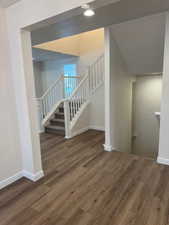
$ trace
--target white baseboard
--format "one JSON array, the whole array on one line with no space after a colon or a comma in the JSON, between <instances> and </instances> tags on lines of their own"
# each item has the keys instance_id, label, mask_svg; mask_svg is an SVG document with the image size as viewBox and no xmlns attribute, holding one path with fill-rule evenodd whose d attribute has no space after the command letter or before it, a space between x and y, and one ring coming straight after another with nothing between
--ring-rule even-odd
<instances>
[{"instance_id":1,"label":"white baseboard","mask_svg":"<svg viewBox=\"0 0 169 225\"><path fill-rule=\"evenodd\" d=\"M167 165L169 165L169 159L165 159L165 158L158 157L157 159L157 163Z\"/></svg>"},{"instance_id":2,"label":"white baseboard","mask_svg":"<svg viewBox=\"0 0 169 225\"><path fill-rule=\"evenodd\" d=\"M69 136L65 136L65 139L71 139L73 137Z\"/></svg>"},{"instance_id":3,"label":"white baseboard","mask_svg":"<svg viewBox=\"0 0 169 225\"><path fill-rule=\"evenodd\" d=\"M20 172L19 172L12 176L4 180L0 181L0 190L11 184L16 181L23 177L22 171Z\"/></svg>"},{"instance_id":4,"label":"white baseboard","mask_svg":"<svg viewBox=\"0 0 169 225\"><path fill-rule=\"evenodd\" d=\"M104 144L103 147L104 145L104 150L110 152L115 151L115 147L114 149L112 146Z\"/></svg>"},{"instance_id":5,"label":"white baseboard","mask_svg":"<svg viewBox=\"0 0 169 225\"><path fill-rule=\"evenodd\" d=\"M89 125L89 129L101 131L105 131L105 128L100 126L94 126L96 125L93 126L92 124L90 127Z\"/></svg>"},{"instance_id":6,"label":"white baseboard","mask_svg":"<svg viewBox=\"0 0 169 225\"><path fill-rule=\"evenodd\" d=\"M4 180L0 181L0 190L4 188L18 180L22 178L23 177L25 177L30 180L34 182L35 182L42 178L44 175L43 171L39 171L38 173L34 174L30 173L26 171L21 171L12 176Z\"/></svg>"},{"instance_id":7,"label":"white baseboard","mask_svg":"<svg viewBox=\"0 0 169 225\"><path fill-rule=\"evenodd\" d=\"M44 178L44 172L42 171L40 171L34 174L27 171L23 171L22 173L23 177L27 177L26 178L35 182L42 178L43 176Z\"/></svg>"},{"instance_id":8,"label":"white baseboard","mask_svg":"<svg viewBox=\"0 0 169 225\"><path fill-rule=\"evenodd\" d=\"M37 133L41 134L45 132L45 130L39 130L39 132Z\"/></svg>"}]
</instances>

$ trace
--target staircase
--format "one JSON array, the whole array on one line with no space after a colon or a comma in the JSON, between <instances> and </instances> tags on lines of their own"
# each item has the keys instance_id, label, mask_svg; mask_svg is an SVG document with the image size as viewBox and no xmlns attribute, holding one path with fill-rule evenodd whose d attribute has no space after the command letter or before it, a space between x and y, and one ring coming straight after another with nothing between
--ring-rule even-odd
<instances>
[{"instance_id":1,"label":"staircase","mask_svg":"<svg viewBox=\"0 0 169 225\"><path fill-rule=\"evenodd\" d=\"M57 80L46 92L41 98L37 99L39 108L40 122L44 128L45 132L58 134L59 135L63 135L67 138L72 138L72 130L75 125L80 118L82 113L87 106L90 102L90 98L95 92L104 82L104 55L102 55L91 65L88 68L86 74L82 78L78 76L74 77L66 77L62 75Z\"/></svg>"},{"instance_id":2,"label":"staircase","mask_svg":"<svg viewBox=\"0 0 169 225\"><path fill-rule=\"evenodd\" d=\"M65 124L64 113L64 109L63 104L59 107L58 112L55 112L54 114L54 118L52 118L49 120L49 124L45 126L45 132L48 133L54 133L60 135L65 135Z\"/></svg>"}]
</instances>

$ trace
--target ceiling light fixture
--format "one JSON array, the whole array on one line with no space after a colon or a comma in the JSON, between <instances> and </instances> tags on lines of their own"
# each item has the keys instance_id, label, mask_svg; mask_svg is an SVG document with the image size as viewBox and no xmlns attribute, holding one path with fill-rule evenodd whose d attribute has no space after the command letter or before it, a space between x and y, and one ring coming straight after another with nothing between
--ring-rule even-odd
<instances>
[{"instance_id":1,"label":"ceiling light fixture","mask_svg":"<svg viewBox=\"0 0 169 225\"><path fill-rule=\"evenodd\" d=\"M95 11L91 8L90 7L88 4L86 4L82 6L82 9L86 10L84 12L84 16L89 17L91 17L95 15Z\"/></svg>"}]
</instances>

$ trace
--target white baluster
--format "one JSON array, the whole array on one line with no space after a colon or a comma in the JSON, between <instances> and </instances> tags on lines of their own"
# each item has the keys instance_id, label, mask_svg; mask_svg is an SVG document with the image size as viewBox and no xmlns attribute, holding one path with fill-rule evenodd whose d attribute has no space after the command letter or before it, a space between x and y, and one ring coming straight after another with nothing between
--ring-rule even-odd
<instances>
[{"instance_id":1,"label":"white baluster","mask_svg":"<svg viewBox=\"0 0 169 225\"><path fill-rule=\"evenodd\" d=\"M73 101L72 99L71 101L71 114L72 112L71 117L71 121L74 116Z\"/></svg>"},{"instance_id":2,"label":"white baluster","mask_svg":"<svg viewBox=\"0 0 169 225\"><path fill-rule=\"evenodd\" d=\"M84 102L84 87L82 87L82 105Z\"/></svg>"},{"instance_id":3,"label":"white baluster","mask_svg":"<svg viewBox=\"0 0 169 225\"><path fill-rule=\"evenodd\" d=\"M46 95L44 100L45 106L45 118L47 114L47 98Z\"/></svg>"},{"instance_id":4,"label":"white baluster","mask_svg":"<svg viewBox=\"0 0 169 225\"><path fill-rule=\"evenodd\" d=\"M65 89L66 91L65 87L66 88L65 84L65 80L63 75L61 81L62 94L62 98L65 98Z\"/></svg>"},{"instance_id":5,"label":"white baluster","mask_svg":"<svg viewBox=\"0 0 169 225\"><path fill-rule=\"evenodd\" d=\"M67 77L65 78L66 84L66 99L69 95L68 82L68 78Z\"/></svg>"},{"instance_id":6,"label":"white baluster","mask_svg":"<svg viewBox=\"0 0 169 225\"><path fill-rule=\"evenodd\" d=\"M78 107L79 109L81 105L80 100L81 102L81 89L79 90L78 103Z\"/></svg>"},{"instance_id":7,"label":"white baluster","mask_svg":"<svg viewBox=\"0 0 169 225\"><path fill-rule=\"evenodd\" d=\"M95 67L96 79L96 86L97 88L98 80L98 63L97 61Z\"/></svg>"}]
</instances>

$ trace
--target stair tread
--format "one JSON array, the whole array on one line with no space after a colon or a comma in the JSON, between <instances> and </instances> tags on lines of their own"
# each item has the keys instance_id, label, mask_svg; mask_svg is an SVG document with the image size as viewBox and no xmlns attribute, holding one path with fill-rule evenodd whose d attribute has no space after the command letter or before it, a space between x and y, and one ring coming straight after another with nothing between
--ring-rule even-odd
<instances>
[{"instance_id":1,"label":"stair tread","mask_svg":"<svg viewBox=\"0 0 169 225\"><path fill-rule=\"evenodd\" d=\"M60 130L65 131L65 128L61 126L52 125L48 125L45 127L49 129Z\"/></svg>"}]
</instances>

